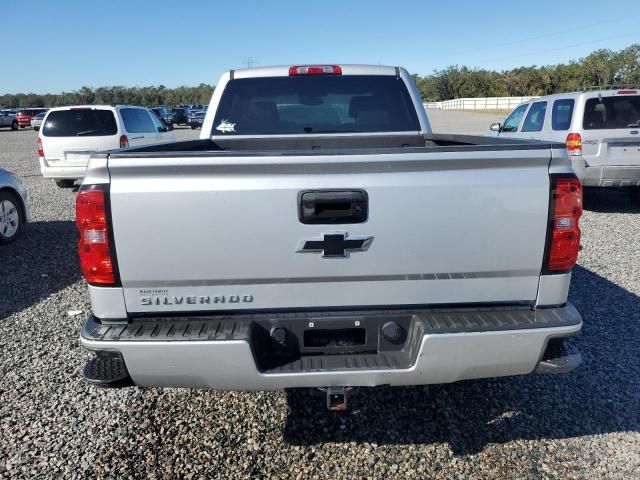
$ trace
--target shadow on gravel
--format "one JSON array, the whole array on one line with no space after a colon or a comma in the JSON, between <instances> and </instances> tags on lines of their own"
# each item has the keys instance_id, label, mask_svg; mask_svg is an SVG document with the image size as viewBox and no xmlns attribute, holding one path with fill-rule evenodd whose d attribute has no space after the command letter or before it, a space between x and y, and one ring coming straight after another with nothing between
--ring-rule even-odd
<instances>
[{"instance_id":1,"label":"shadow on gravel","mask_svg":"<svg viewBox=\"0 0 640 480\"><path fill-rule=\"evenodd\" d=\"M78 281L81 277L77 255L77 232L73 221L52 221L50 222L36 222L28 223L20 238L11 244L0 248L0 321L12 313L28 308L42 299Z\"/></svg>"},{"instance_id":2,"label":"shadow on gravel","mask_svg":"<svg viewBox=\"0 0 640 480\"><path fill-rule=\"evenodd\" d=\"M618 189L586 188L584 194L584 209L599 213L640 213L640 205L633 202L628 193Z\"/></svg>"},{"instance_id":3,"label":"shadow on gravel","mask_svg":"<svg viewBox=\"0 0 640 480\"><path fill-rule=\"evenodd\" d=\"M575 267L570 298L583 315L583 332L573 341L583 355L584 364L570 374L555 376L528 376L470 381L423 387L381 387L362 389L359 394L351 397L351 413L335 415L325 410L325 396L315 396L304 390L287 392L290 410L284 433L286 442L298 445L309 445L327 442L367 442L379 444L417 444L448 443L456 456L474 453L493 443L501 444L515 440L558 439L613 432L640 431L640 350L637 345L640 334L640 298L590 271Z\"/></svg>"}]
</instances>

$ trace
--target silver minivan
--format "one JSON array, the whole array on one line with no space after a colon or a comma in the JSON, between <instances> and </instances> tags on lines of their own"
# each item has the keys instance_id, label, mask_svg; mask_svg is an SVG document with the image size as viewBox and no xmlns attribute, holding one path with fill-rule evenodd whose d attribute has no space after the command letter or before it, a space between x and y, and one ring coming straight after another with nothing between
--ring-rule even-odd
<instances>
[{"instance_id":1,"label":"silver minivan","mask_svg":"<svg viewBox=\"0 0 640 480\"><path fill-rule=\"evenodd\" d=\"M514 109L502 124L496 123L491 125L491 130L502 136L540 140L552 140L566 143L575 170L585 186L606 187L629 187L634 200L640 200L640 90L633 88L597 89L551 95L538 98L522 104Z\"/></svg>"},{"instance_id":2,"label":"silver minivan","mask_svg":"<svg viewBox=\"0 0 640 480\"><path fill-rule=\"evenodd\" d=\"M117 106L101 105L77 105L79 106L57 107L50 110L44 119L37 141L39 160L43 177L54 179L57 185L64 188L72 187L75 181L83 178L91 153L121 148L132 147L175 141L174 135L155 113L143 107L124 105Z\"/></svg>"}]
</instances>

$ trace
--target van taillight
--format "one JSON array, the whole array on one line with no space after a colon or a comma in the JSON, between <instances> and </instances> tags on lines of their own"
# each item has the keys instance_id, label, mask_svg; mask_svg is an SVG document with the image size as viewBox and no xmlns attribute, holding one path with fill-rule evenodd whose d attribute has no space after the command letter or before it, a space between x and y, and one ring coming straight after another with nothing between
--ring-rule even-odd
<instances>
[{"instance_id":1,"label":"van taillight","mask_svg":"<svg viewBox=\"0 0 640 480\"><path fill-rule=\"evenodd\" d=\"M562 273L570 271L577 261L580 243L581 232L579 226L579 219L582 213L582 186L579 180L573 175L551 175L551 200L548 232L547 237L547 249L545 267L546 273Z\"/></svg>"},{"instance_id":2,"label":"van taillight","mask_svg":"<svg viewBox=\"0 0 640 480\"><path fill-rule=\"evenodd\" d=\"M78 246L81 269L86 279L89 284L104 286L111 286L116 284L116 264L112 249L112 241L109 230L109 218L107 212L107 198L108 186L98 185L88 185L81 188L76 197L76 224L80 238Z\"/></svg>"},{"instance_id":3,"label":"van taillight","mask_svg":"<svg viewBox=\"0 0 640 480\"><path fill-rule=\"evenodd\" d=\"M129 147L128 137L125 135L121 135L119 142L120 148L125 148Z\"/></svg>"},{"instance_id":4,"label":"van taillight","mask_svg":"<svg viewBox=\"0 0 640 480\"><path fill-rule=\"evenodd\" d=\"M569 155L582 155L582 139L580 133L569 133L566 138L566 145Z\"/></svg>"},{"instance_id":5,"label":"van taillight","mask_svg":"<svg viewBox=\"0 0 640 480\"><path fill-rule=\"evenodd\" d=\"M37 140L37 152L39 157L43 157L45 156L43 148L42 141L40 137L38 137Z\"/></svg>"}]
</instances>

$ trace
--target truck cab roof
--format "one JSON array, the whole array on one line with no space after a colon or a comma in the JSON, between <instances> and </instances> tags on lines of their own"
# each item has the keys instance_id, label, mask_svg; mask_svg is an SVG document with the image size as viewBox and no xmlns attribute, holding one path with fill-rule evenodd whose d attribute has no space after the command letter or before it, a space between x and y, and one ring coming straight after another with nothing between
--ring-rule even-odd
<instances>
[{"instance_id":1,"label":"truck cab roof","mask_svg":"<svg viewBox=\"0 0 640 480\"><path fill-rule=\"evenodd\" d=\"M398 75L400 70L406 71L404 68L392 66L371 65L359 64L306 64L304 65L288 65L257 67L227 71L234 78L276 77L281 76L289 76L291 67L302 66L308 67L317 66L339 66L343 75Z\"/></svg>"}]
</instances>

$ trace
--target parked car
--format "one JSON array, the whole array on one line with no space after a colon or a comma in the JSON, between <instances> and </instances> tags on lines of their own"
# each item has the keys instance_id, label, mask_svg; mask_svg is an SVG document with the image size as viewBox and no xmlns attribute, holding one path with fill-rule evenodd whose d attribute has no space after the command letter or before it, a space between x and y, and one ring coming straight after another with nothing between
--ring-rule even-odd
<instances>
[{"instance_id":1,"label":"parked car","mask_svg":"<svg viewBox=\"0 0 640 480\"><path fill-rule=\"evenodd\" d=\"M634 200L640 202L640 90L627 88L615 89L596 89L545 96L525 103L514 109L502 124L497 123L490 126L492 130L505 137L565 142L575 171L586 187L626 187Z\"/></svg>"},{"instance_id":2,"label":"parked car","mask_svg":"<svg viewBox=\"0 0 640 480\"><path fill-rule=\"evenodd\" d=\"M189 125L189 121L190 109L183 107L180 107L172 109L172 120L175 125Z\"/></svg>"},{"instance_id":3,"label":"parked car","mask_svg":"<svg viewBox=\"0 0 640 480\"><path fill-rule=\"evenodd\" d=\"M19 125L15 114L9 111L5 110L0 112L0 127L9 127L13 130L17 130L19 127Z\"/></svg>"},{"instance_id":4,"label":"parked car","mask_svg":"<svg viewBox=\"0 0 640 480\"><path fill-rule=\"evenodd\" d=\"M14 241L19 237L23 230L24 226L28 219L27 198L27 192L21 181L9 172L0 167L0 245L4 245Z\"/></svg>"},{"instance_id":5,"label":"parked car","mask_svg":"<svg viewBox=\"0 0 640 480\"><path fill-rule=\"evenodd\" d=\"M196 129L202 127L203 122L206 115L206 111L202 110L197 110L199 111L191 111L191 113L189 117L189 125L192 129Z\"/></svg>"},{"instance_id":6,"label":"parked car","mask_svg":"<svg viewBox=\"0 0 640 480\"><path fill-rule=\"evenodd\" d=\"M239 70L222 75L198 140L112 152L107 163L102 156L92 157L76 201L80 262L89 286L92 310L81 332L81 345L97 353L84 372L93 384L262 390L303 387L327 389L327 403L331 409L345 408L348 387L444 383L483 377L570 371L580 363L580 355L566 339L581 330L581 316L566 298L580 243L581 185L571 168L565 146L561 143L431 133L428 117L409 72L396 66L321 65Z\"/></svg>"},{"instance_id":7,"label":"parked car","mask_svg":"<svg viewBox=\"0 0 640 480\"><path fill-rule=\"evenodd\" d=\"M46 115L46 112L42 112L32 117L32 118L30 123L34 130L38 131L40 128Z\"/></svg>"},{"instance_id":8,"label":"parked car","mask_svg":"<svg viewBox=\"0 0 640 480\"><path fill-rule=\"evenodd\" d=\"M21 128L25 128L31 126L31 119L36 115L43 112L47 112L49 110L45 108L31 108L29 109L24 109L18 110L16 115L16 119L20 127Z\"/></svg>"},{"instance_id":9,"label":"parked car","mask_svg":"<svg viewBox=\"0 0 640 480\"><path fill-rule=\"evenodd\" d=\"M201 104L190 104L186 105L180 105L177 107L182 108L187 108L191 110L202 110L206 108L206 106Z\"/></svg>"},{"instance_id":10,"label":"parked car","mask_svg":"<svg viewBox=\"0 0 640 480\"><path fill-rule=\"evenodd\" d=\"M90 153L100 151L167 142L175 139L173 134L152 111L146 108L133 106L82 105L78 106L53 108L47 113L38 138L38 154L43 178L53 178L60 187L72 187L75 180L83 178Z\"/></svg>"},{"instance_id":11,"label":"parked car","mask_svg":"<svg viewBox=\"0 0 640 480\"><path fill-rule=\"evenodd\" d=\"M163 107L158 107L150 109L168 126L172 126L174 122L173 121L173 114L167 109Z\"/></svg>"}]
</instances>

